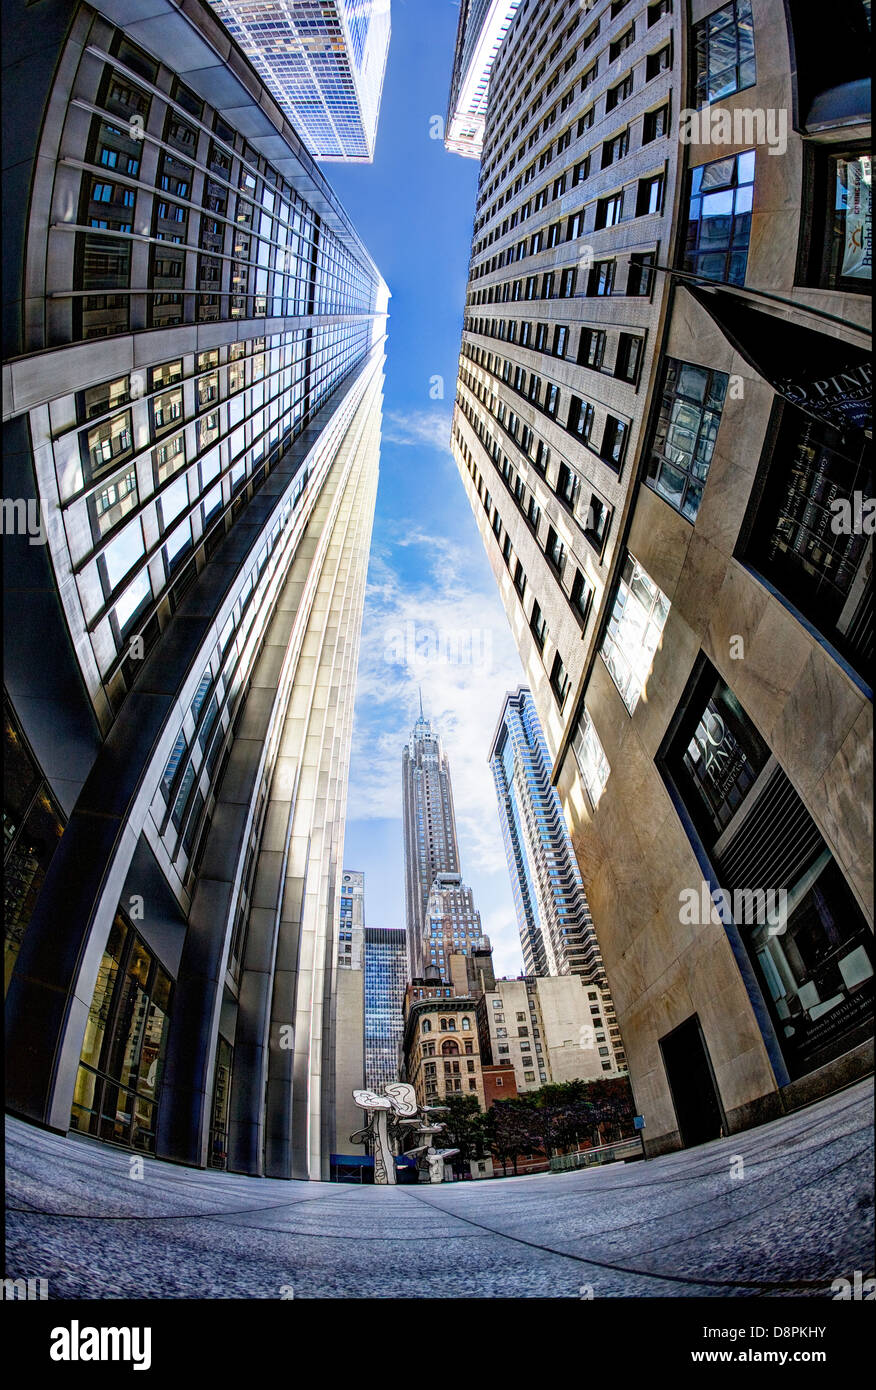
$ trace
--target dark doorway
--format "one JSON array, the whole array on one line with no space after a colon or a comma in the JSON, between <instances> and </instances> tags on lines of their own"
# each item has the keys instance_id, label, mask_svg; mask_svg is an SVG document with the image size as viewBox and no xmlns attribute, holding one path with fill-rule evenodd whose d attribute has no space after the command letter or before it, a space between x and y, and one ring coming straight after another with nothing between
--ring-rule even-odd
<instances>
[{"instance_id":1,"label":"dark doorway","mask_svg":"<svg viewBox=\"0 0 876 1390\"><path fill-rule=\"evenodd\" d=\"M660 1047L677 1117L680 1134L685 1147L701 1144L721 1136L723 1124L723 1113L698 1015L694 1015L660 1041Z\"/></svg>"}]
</instances>

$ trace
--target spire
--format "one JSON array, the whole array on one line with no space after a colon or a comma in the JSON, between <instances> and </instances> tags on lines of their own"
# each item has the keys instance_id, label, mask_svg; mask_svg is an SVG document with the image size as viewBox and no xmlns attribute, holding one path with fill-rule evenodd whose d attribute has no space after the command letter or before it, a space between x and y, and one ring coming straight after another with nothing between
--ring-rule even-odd
<instances>
[{"instance_id":1,"label":"spire","mask_svg":"<svg viewBox=\"0 0 876 1390\"><path fill-rule=\"evenodd\" d=\"M419 699L420 719L424 718L423 706L422 691L422 686L418 687L419 693Z\"/></svg>"}]
</instances>

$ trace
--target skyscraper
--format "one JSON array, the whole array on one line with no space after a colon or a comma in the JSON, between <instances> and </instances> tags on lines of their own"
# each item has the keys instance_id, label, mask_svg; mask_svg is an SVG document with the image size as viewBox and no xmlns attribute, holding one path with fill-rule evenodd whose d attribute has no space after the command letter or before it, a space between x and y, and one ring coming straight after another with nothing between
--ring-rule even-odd
<instances>
[{"instance_id":1,"label":"skyscraper","mask_svg":"<svg viewBox=\"0 0 876 1390\"><path fill-rule=\"evenodd\" d=\"M373 159L382 89L391 31L390 0L210 0L213 8L254 66L314 157L327 160L365 162Z\"/></svg>"},{"instance_id":2,"label":"skyscraper","mask_svg":"<svg viewBox=\"0 0 876 1390\"><path fill-rule=\"evenodd\" d=\"M116 0L91 5L48 4L39 16L40 63L28 62L34 29L26 6L6 45L20 184L3 209L22 272L6 281L4 494L21 501L14 534L6 536L7 910L7 1102L19 1114L62 1132L70 1128L179 1161L284 1177L325 1177L336 1136L337 939L353 692L379 457L387 287L328 184L246 61L221 38L207 6L156 2L144 20Z\"/></svg>"},{"instance_id":3,"label":"skyscraper","mask_svg":"<svg viewBox=\"0 0 876 1390\"><path fill-rule=\"evenodd\" d=\"M576 973L604 987L605 973L580 875L558 795L552 783L552 763L530 691L523 687L507 695L489 756L497 792L499 814L518 922L526 973L541 976L555 976Z\"/></svg>"},{"instance_id":4,"label":"skyscraper","mask_svg":"<svg viewBox=\"0 0 876 1390\"><path fill-rule=\"evenodd\" d=\"M430 965L437 966L443 974L452 953L469 954L480 940L482 932L480 914L475 906L473 890L464 883L460 874L438 873L433 880L428 899L421 946L420 962L423 969Z\"/></svg>"},{"instance_id":5,"label":"skyscraper","mask_svg":"<svg viewBox=\"0 0 876 1390\"><path fill-rule=\"evenodd\" d=\"M481 923L471 888L464 883L460 871L458 846L449 762L431 722L424 717L421 696L420 711L402 759L403 807L405 858L406 920L410 965L414 977L419 977L431 963L443 971L452 951L470 952L481 936Z\"/></svg>"},{"instance_id":6,"label":"skyscraper","mask_svg":"<svg viewBox=\"0 0 876 1390\"><path fill-rule=\"evenodd\" d=\"M353 1091L365 1085L365 1037L366 1025L364 923L365 873L344 869L341 880L337 951L337 982L334 997L334 1013L330 1023L336 1088L335 1106L337 1119L335 1135L337 1153L349 1153L352 1147L348 1137L361 1128L360 1113L353 1099Z\"/></svg>"},{"instance_id":7,"label":"skyscraper","mask_svg":"<svg viewBox=\"0 0 876 1390\"><path fill-rule=\"evenodd\" d=\"M493 63L521 0L461 0L445 132L445 145L448 150L469 157L479 158L482 150L490 76Z\"/></svg>"},{"instance_id":8,"label":"skyscraper","mask_svg":"<svg viewBox=\"0 0 876 1390\"><path fill-rule=\"evenodd\" d=\"M424 716L421 697L419 715L402 755L406 922L411 966L415 974L421 973L421 952L429 892L438 873L459 873L459 858L449 765L438 736Z\"/></svg>"},{"instance_id":9,"label":"skyscraper","mask_svg":"<svg viewBox=\"0 0 876 1390\"><path fill-rule=\"evenodd\" d=\"M370 1089L381 1091L385 1083L399 1079L399 1051L404 1025L404 997L409 975L406 933L403 928L384 928L366 927L364 937L365 1027L365 1085Z\"/></svg>"},{"instance_id":10,"label":"skyscraper","mask_svg":"<svg viewBox=\"0 0 876 1390\"><path fill-rule=\"evenodd\" d=\"M451 445L532 689L595 925L651 1153L731 1132L841 1085L872 1067L872 693L866 672L872 657L871 538L827 517L873 491L865 429L871 238L869 112L864 73L870 46L869 5L841 0L827 26L808 8L755 0L696 5L640 0L525 0L515 13L491 70ZM788 894L789 922L771 923L762 906L778 890ZM815 382L840 382L830 403Z\"/></svg>"}]
</instances>

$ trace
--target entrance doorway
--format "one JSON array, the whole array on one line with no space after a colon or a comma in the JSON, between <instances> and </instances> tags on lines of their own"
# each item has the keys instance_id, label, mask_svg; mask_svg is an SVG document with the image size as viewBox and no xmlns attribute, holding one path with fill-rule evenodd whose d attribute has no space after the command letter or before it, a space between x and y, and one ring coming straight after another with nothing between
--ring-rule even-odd
<instances>
[{"instance_id":1,"label":"entrance doorway","mask_svg":"<svg viewBox=\"0 0 876 1390\"><path fill-rule=\"evenodd\" d=\"M708 1052L698 1017L696 1013L666 1036L659 1043L677 1118L680 1135L685 1147L695 1146L719 1137L725 1122Z\"/></svg>"}]
</instances>

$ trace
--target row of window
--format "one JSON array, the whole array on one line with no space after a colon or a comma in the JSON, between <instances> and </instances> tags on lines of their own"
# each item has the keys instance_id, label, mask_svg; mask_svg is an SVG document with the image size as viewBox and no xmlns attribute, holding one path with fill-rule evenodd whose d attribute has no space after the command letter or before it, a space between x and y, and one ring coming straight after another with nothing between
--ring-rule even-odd
<instances>
[{"instance_id":1,"label":"row of window","mask_svg":"<svg viewBox=\"0 0 876 1390\"><path fill-rule=\"evenodd\" d=\"M528 137L492 182L486 183L499 157L489 159L489 147L483 164L478 208L497 190L527 152L553 125L555 121L572 103L578 92L584 93L596 80L601 70L601 56L609 57L609 68L632 43L635 35L634 26L630 26L621 36L610 44L607 52L586 63L583 73L576 77L556 104L530 133ZM525 129L544 101L560 83L562 77L576 66L579 54L578 48L567 56L536 96L503 148L503 154ZM645 57L645 80L649 81L671 66L671 44L665 44ZM476 228L489 220L532 174L532 165L482 218ZM545 71L542 67L527 85L513 110L514 115L538 82ZM587 51L599 31L599 20L596 25L590 30L580 48L581 55ZM495 108L501 100L502 83L497 83L491 103ZM562 133L558 142L562 148L571 139L571 127ZM502 134L508 123L507 117L497 133ZM577 24L577 19L565 37L572 33ZM623 45L615 52L617 44Z\"/></svg>"},{"instance_id":2,"label":"row of window","mask_svg":"<svg viewBox=\"0 0 876 1390\"><path fill-rule=\"evenodd\" d=\"M154 93L108 61L100 86L85 157L80 200L77 237L72 330L75 337L93 338L137 328L166 326L182 322L326 312L368 312L373 297L373 277L309 206L217 115L209 128L204 123L204 105L177 82L170 97ZM158 66L123 39L114 44L117 59L154 85ZM143 181L144 168L153 164L152 147L158 147L153 183ZM148 236L148 258L142 237L144 226ZM193 122L181 113L198 112Z\"/></svg>"}]
</instances>

